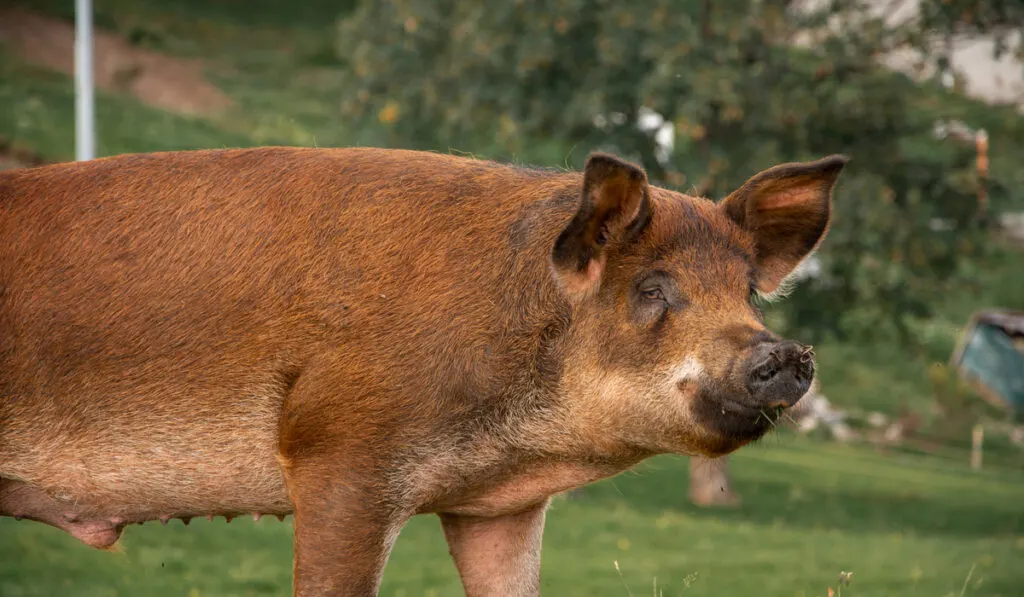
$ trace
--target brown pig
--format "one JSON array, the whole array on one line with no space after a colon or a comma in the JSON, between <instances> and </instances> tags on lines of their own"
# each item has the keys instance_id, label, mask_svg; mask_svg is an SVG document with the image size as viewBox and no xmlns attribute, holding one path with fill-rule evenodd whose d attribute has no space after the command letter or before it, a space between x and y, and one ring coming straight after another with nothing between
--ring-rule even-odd
<instances>
[{"instance_id":1,"label":"brown pig","mask_svg":"<svg viewBox=\"0 0 1024 597\"><path fill-rule=\"evenodd\" d=\"M382 149L263 148L131 155L0 173L0 515L36 520L65 530L92 547L110 547L130 522L248 513L295 514L295 596L375 596L391 546L404 522L416 514L438 514L468 596L537 596L544 508L552 495L620 472L657 453L724 455L763 435L806 392L815 371L810 349L767 331L752 297L773 292L822 239L829 225L832 189L846 160L842 155L764 170L719 203L650 186L643 170L609 155L592 154L582 173L529 169L440 154Z\"/></svg>"}]
</instances>

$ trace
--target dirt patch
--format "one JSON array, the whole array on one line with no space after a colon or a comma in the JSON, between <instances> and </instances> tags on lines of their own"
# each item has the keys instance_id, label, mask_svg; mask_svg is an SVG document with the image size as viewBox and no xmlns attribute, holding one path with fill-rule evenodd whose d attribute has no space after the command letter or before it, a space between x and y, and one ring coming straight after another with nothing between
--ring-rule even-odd
<instances>
[{"instance_id":1,"label":"dirt patch","mask_svg":"<svg viewBox=\"0 0 1024 597\"><path fill-rule=\"evenodd\" d=\"M204 78L202 61L180 59L133 46L117 35L94 29L95 84L102 90L131 93L144 103L181 114L201 116L211 116L232 105L231 99ZM18 54L28 62L69 74L74 71L74 26L69 23L19 9L0 9L0 40L10 43Z\"/></svg>"}]
</instances>

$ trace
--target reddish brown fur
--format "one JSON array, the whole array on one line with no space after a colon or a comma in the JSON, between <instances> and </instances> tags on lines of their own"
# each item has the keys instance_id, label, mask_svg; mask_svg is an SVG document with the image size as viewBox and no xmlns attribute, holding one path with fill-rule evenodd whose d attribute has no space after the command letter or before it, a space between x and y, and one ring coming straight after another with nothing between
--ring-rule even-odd
<instances>
[{"instance_id":1,"label":"reddish brown fur","mask_svg":"<svg viewBox=\"0 0 1024 597\"><path fill-rule=\"evenodd\" d=\"M254 512L296 515L296 595L373 595L396 532L410 515L439 512L469 595L536 595L543 509L550 495L618 472L661 451L720 455L766 432L768 421L726 412L743 386L741 370L756 334L767 334L748 298L752 282L768 292L820 241L827 215L836 166L791 165L732 195L724 206L648 186L642 170L607 156L594 157L583 174L521 169L447 155L389 150L267 148L136 155L1 173L0 186L0 515L22 516L64 528L95 547L110 546L126 524L164 518ZM637 280L657 269L666 301L650 299ZM743 219L760 213L763 231Z\"/></svg>"}]
</instances>

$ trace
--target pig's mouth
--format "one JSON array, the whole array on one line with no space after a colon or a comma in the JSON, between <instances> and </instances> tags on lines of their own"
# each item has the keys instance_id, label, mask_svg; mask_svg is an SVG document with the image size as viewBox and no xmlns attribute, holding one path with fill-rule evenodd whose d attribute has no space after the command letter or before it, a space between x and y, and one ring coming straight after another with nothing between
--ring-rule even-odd
<instances>
[{"instance_id":1,"label":"pig's mouth","mask_svg":"<svg viewBox=\"0 0 1024 597\"><path fill-rule=\"evenodd\" d=\"M692 412L695 419L708 433L708 443L706 447L710 455L724 455L760 438L775 428L781 418L785 416L785 410L780 407L757 406L751 403L748 396L717 395L703 395L696 402Z\"/></svg>"},{"instance_id":2,"label":"pig's mouth","mask_svg":"<svg viewBox=\"0 0 1024 597\"><path fill-rule=\"evenodd\" d=\"M719 415L716 419L719 424L720 429L728 435L743 439L756 439L774 428L784 411L781 407L772 408L764 407L757 407L735 400L725 398L719 404Z\"/></svg>"}]
</instances>

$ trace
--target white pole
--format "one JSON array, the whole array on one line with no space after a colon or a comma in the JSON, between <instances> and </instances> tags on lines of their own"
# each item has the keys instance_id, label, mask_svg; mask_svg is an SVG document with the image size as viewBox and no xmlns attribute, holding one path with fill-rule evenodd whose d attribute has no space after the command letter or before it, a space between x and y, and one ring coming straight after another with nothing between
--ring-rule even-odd
<instances>
[{"instance_id":1,"label":"white pole","mask_svg":"<svg viewBox=\"0 0 1024 597\"><path fill-rule=\"evenodd\" d=\"M75 72L76 122L76 133L75 137L76 159L80 161L94 159L95 153L94 72L92 29L92 0L76 0Z\"/></svg>"},{"instance_id":2,"label":"white pole","mask_svg":"<svg viewBox=\"0 0 1024 597\"><path fill-rule=\"evenodd\" d=\"M982 455L984 431L984 427L980 424L976 424L972 430L972 441L971 464L971 468L974 470L981 470L982 466Z\"/></svg>"}]
</instances>

